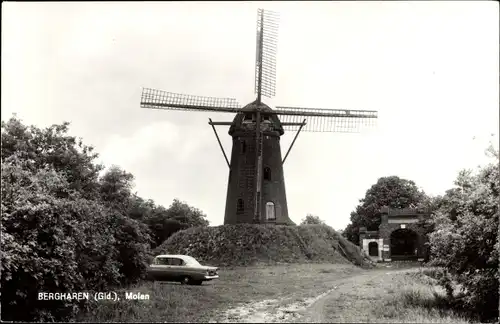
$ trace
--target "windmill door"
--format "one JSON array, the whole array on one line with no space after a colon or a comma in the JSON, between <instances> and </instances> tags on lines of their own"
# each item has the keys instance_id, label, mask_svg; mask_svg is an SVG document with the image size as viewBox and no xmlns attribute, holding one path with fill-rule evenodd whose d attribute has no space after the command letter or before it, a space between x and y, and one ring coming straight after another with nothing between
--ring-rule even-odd
<instances>
[{"instance_id":1,"label":"windmill door","mask_svg":"<svg viewBox=\"0 0 500 324\"><path fill-rule=\"evenodd\" d=\"M274 203L270 202L267 202L266 205L266 219L269 220L275 220L275 208Z\"/></svg>"}]
</instances>

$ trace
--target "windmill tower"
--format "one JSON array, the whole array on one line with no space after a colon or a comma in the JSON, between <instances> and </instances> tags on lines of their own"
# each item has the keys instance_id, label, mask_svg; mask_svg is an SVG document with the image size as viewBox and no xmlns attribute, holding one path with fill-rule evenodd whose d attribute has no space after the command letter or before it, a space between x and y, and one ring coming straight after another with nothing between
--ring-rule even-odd
<instances>
[{"instance_id":1,"label":"windmill tower","mask_svg":"<svg viewBox=\"0 0 500 324\"><path fill-rule=\"evenodd\" d=\"M257 44L255 74L255 86L256 100L242 108L234 98L205 97L179 94L146 88L142 91L141 108L193 111L203 111L224 112L236 114L232 122L214 122L209 118L209 123L212 127L229 169L228 185L224 224L253 223L293 224L288 215L283 168L283 165L301 130L315 132L358 132L361 126L373 126L377 116L377 111L355 110L315 109L292 107L278 107L272 109L262 102L262 96L271 97L275 95L277 37L278 25L278 17L275 13L259 9L257 21ZM229 161L215 129L217 125L230 126L229 133L233 140L231 156ZM280 139L285 130L297 132L283 159L281 154Z\"/></svg>"}]
</instances>

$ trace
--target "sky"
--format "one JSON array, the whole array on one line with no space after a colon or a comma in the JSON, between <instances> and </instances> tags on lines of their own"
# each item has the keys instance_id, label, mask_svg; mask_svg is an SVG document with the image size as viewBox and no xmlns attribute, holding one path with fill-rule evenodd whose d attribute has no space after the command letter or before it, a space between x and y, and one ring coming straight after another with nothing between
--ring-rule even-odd
<instances>
[{"instance_id":1,"label":"sky","mask_svg":"<svg viewBox=\"0 0 500 324\"><path fill-rule=\"evenodd\" d=\"M71 134L94 146L105 166L117 165L134 175L137 194L168 207L175 197L203 211L212 225L222 225L224 217L228 169L208 120L231 121L232 114L169 111L139 108L142 87L195 95L236 98L242 106L255 99L254 88L256 9L263 8L279 12L280 18L277 64L276 97L264 101L270 106L290 106L320 108L376 110L379 116L376 129L355 134L333 133L300 133L284 166L286 191L290 218L298 223L310 212L338 230L349 224L350 214L371 186L381 177L396 175L413 181L428 194L437 195L451 188L459 170L486 163L484 152L491 140L498 147L499 117L499 14L497 2L448 1L396 2L349 2L65 2L2 2L2 120L8 120L14 112L27 124L43 127L71 121ZM217 126L219 136L228 155L232 143L226 126ZM281 139L282 155L286 152L295 134L289 131Z\"/></svg>"}]
</instances>

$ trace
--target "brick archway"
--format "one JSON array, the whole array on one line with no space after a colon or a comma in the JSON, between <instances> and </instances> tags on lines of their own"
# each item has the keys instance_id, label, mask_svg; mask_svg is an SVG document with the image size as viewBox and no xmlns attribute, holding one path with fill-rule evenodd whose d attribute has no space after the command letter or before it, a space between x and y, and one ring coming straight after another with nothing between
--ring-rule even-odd
<instances>
[{"instance_id":1,"label":"brick archway","mask_svg":"<svg viewBox=\"0 0 500 324\"><path fill-rule=\"evenodd\" d=\"M391 259L411 259L417 257L419 236L416 232L410 229L401 228L392 231L390 235L390 243Z\"/></svg>"},{"instance_id":2,"label":"brick archway","mask_svg":"<svg viewBox=\"0 0 500 324\"><path fill-rule=\"evenodd\" d=\"M413 249L416 249L413 254L414 258L416 258L420 260L425 258L427 253L425 243L427 241L426 236L424 230L420 225L415 223L411 224L393 224L383 223L379 228L380 239L382 237L384 244L384 254L383 259L392 259L393 251L392 251L393 246L393 242L391 242L391 238L393 237L393 233L400 230L405 230L409 233L414 233ZM396 254L398 259L402 256ZM393 252L399 253L399 251L395 251ZM411 240L410 238L407 239Z\"/></svg>"},{"instance_id":3,"label":"brick archway","mask_svg":"<svg viewBox=\"0 0 500 324\"><path fill-rule=\"evenodd\" d=\"M407 230L406 232L408 237L401 236L397 239L397 234L395 240L405 241L410 241L411 248L409 247L395 249L395 254L409 255L419 261L423 261L427 259L428 255L428 248L426 244L427 240L426 230L424 225L425 221L430 215L429 210L419 210L412 208L394 208L384 207L380 209L381 217L381 222L378 231L369 231L364 227L360 227L360 246L368 255L370 251L368 244L373 241L378 241L380 254L377 259L381 261L392 261L391 256L391 242L391 236L399 230ZM369 256L373 259L375 257Z\"/></svg>"}]
</instances>

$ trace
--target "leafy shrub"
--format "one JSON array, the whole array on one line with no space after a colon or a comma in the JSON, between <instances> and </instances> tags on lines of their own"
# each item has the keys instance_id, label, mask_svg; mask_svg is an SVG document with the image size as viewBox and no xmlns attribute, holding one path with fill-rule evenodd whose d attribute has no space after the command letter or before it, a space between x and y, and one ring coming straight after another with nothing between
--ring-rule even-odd
<instances>
[{"instance_id":1,"label":"leafy shrub","mask_svg":"<svg viewBox=\"0 0 500 324\"><path fill-rule=\"evenodd\" d=\"M151 240L148 227L144 224L138 221L129 218L116 212L112 217L108 219L108 223L111 222L110 227L113 228L116 249L118 254L116 260L120 263L119 270L122 277L121 283L126 285L134 283L145 276L148 264L148 260L150 249Z\"/></svg>"},{"instance_id":2,"label":"leafy shrub","mask_svg":"<svg viewBox=\"0 0 500 324\"><path fill-rule=\"evenodd\" d=\"M47 306L56 309L60 320L72 315L72 306L65 302L45 302L37 300L37 293L47 291L54 292L78 290L84 282L76 254L78 239L82 234L70 207L63 198L58 198L64 191L65 179L54 171L42 170L34 174L23 168L22 162L14 156L7 159L10 164L2 162L2 301L3 320L53 320Z\"/></svg>"},{"instance_id":3,"label":"leafy shrub","mask_svg":"<svg viewBox=\"0 0 500 324\"><path fill-rule=\"evenodd\" d=\"M74 313L77 305L66 301L37 301L38 292L73 292L89 290L105 291L117 285L136 281L145 274L149 243L149 236L145 225L112 211L95 202L80 198L76 192L70 195L71 199L54 197L54 191L59 189L52 184L64 184L64 179L56 172L41 171L29 177L27 172L2 163L2 180L10 179L16 171L19 177L16 182L2 181L2 192L9 193L17 191L16 195L5 195L15 199L2 201L2 288L3 320L69 320ZM19 182L30 188L16 186Z\"/></svg>"},{"instance_id":4,"label":"leafy shrub","mask_svg":"<svg viewBox=\"0 0 500 324\"><path fill-rule=\"evenodd\" d=\"M480 169L478 174L474 174L470 171L462 171L456 181L457 188L449 191L443 198L443 206L434 217L437 230L429 235L432 255L431 265L441 266L446 268L448 275L442 277L441 283L448 291L448 296L453 296L453 283L458 283L462 288L463 292L458 298L463 308L468 309L474 314L479 315L482 321L494 320L498 317L499 287L498 283L499 249L498 235L499 217L498 203L500 188L499 180L498 151L495 162Z\"/></svg>"},{"instance_id":5,"label":"leafy shrub","mask_svg":"<svg viewBox=\"0 0 500 324\"><path fill-rule=\"evenodd\" d=\"M82 140L68 135L69 122L41 129L34 126L25 126L18 118L14 117L1 124L1 181L1 210L2 214L1 231L1 245L2 319L12 321L58 321L71 320L76 312L83 307L88 308L90 304L78 304L67 301L38 301L38 292L56 293L61 292L106 291L118 286L133 284L144 276L148 262L151 257L151 245L156 246L176 231L192 226L208 226L206 216L199 210L177 200L167 209L161 206L156 206L152 200L145 200L132 193L133 175L113 165L99 178L103 166L94 162L99 155L93 151L93 147L84 145Z\"/></svg>"},{"instance_id":6,"label":"leafy shrub","mask_svg":"<svg viewBox=\"0 0 500 324\"><path fill-rule=\"evenodd\" d=\"M81 198L77 192L69 190L65 179L60 173L46 168L34 173L24 167L24 162L11 155L2 165L2 286L3 320L69 320L76 310L76 305L66 301L37 301L38 292L73 292L89 290L98 290L102 291L119 284L132 282L142 277L145 271L147 254L149 246L149 236L145 225L119 214L95 202Z\"/></svg>"},{"instance_id":7,"label":"leafy shrub","mask_svg":"<svg viewBox=\"0 0 500 324\"><path fill-rule=\"evenodd\" d=\"M309 214L307 214L305 218L301 221L300 225L304 225L325 224L324 221L319 218L320 217L315 215Z\"/></svg>"}]
</instances>

